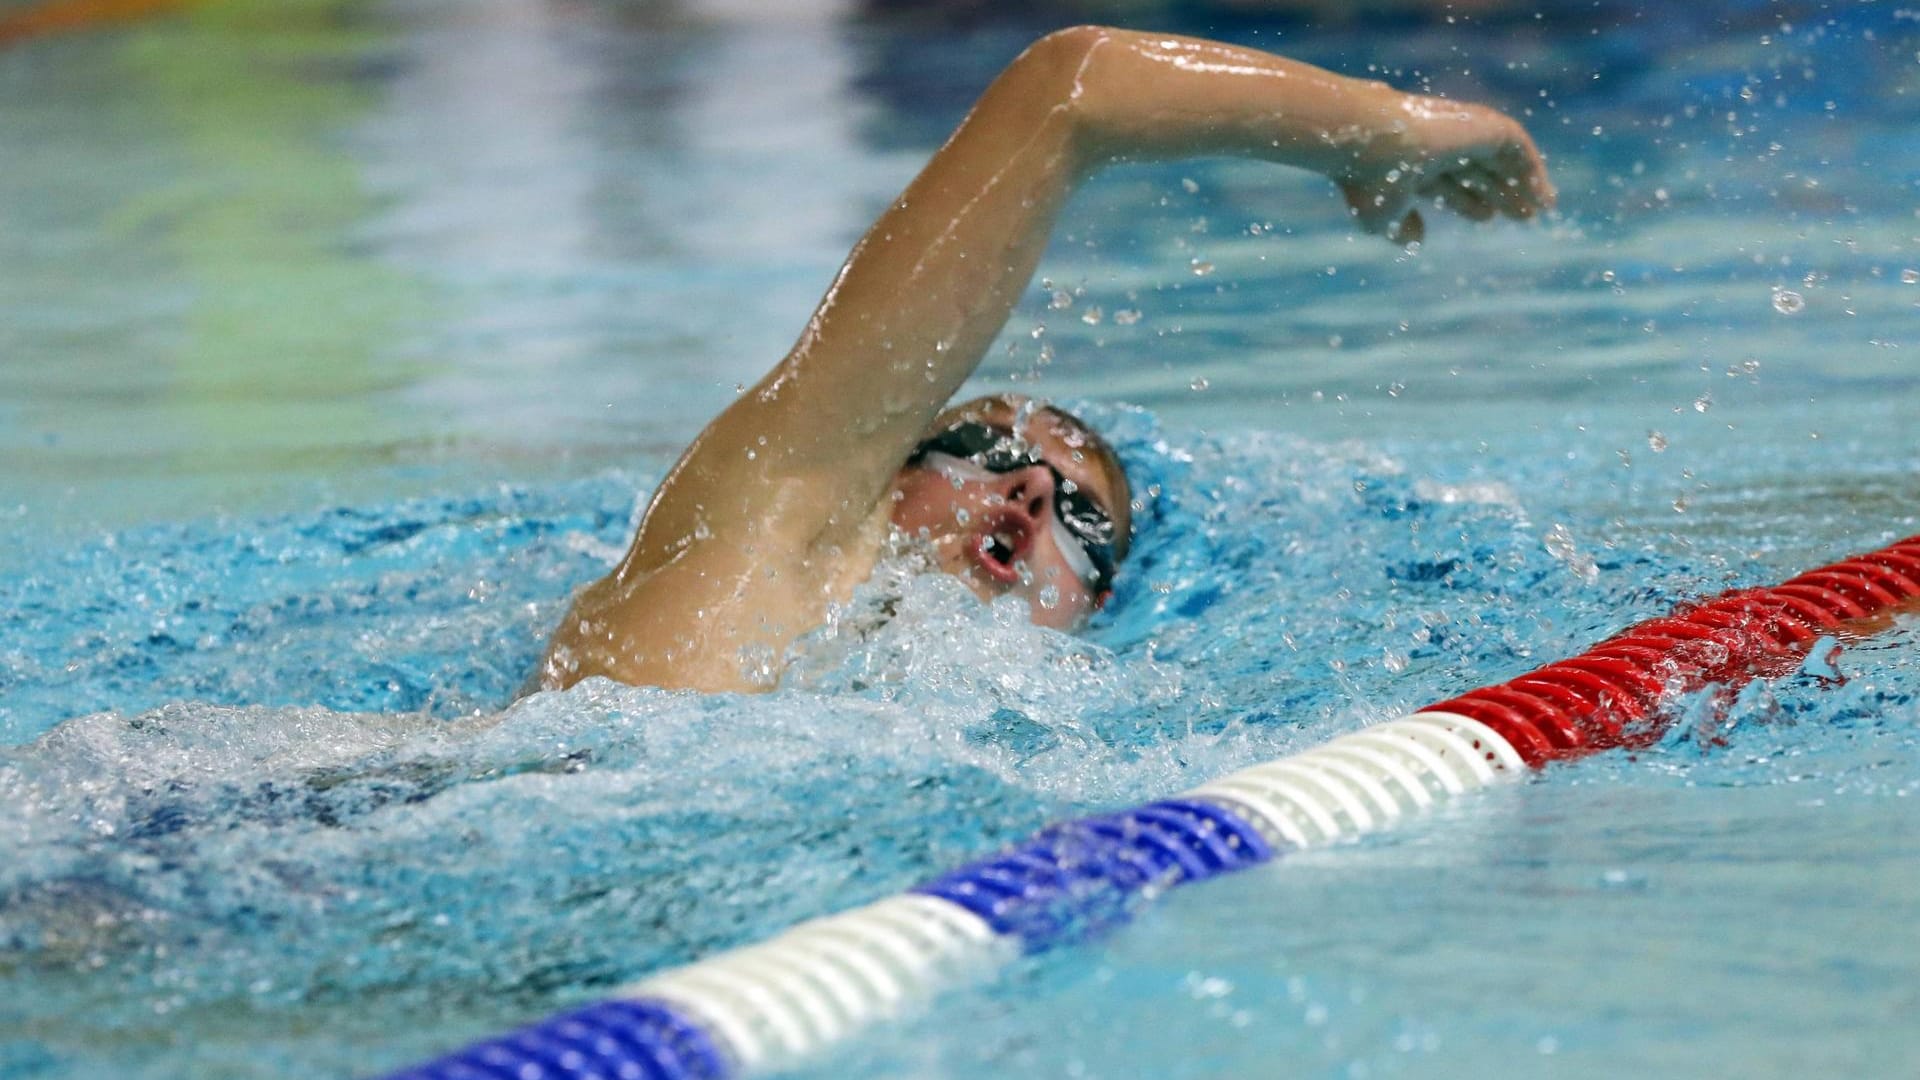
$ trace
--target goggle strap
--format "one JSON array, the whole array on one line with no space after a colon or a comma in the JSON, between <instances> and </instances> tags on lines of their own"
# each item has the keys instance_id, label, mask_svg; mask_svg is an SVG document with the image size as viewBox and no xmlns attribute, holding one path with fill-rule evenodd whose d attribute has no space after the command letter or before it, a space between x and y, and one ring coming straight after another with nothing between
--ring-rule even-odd
<instances>
[{"instance_id":1,"label":"goggle strap","mask_svg":"<svg viewBox=\"0 0 1920 1080\"><path fill-rule=\"evenodd\" d=\"M1091 589L1103 584L1103 577L1093 565L1086 548L1086 541L1070 530L1057 513L1049 514L1050 527L1056 547L1076 577Z\"/></svg>"}]
</instances>

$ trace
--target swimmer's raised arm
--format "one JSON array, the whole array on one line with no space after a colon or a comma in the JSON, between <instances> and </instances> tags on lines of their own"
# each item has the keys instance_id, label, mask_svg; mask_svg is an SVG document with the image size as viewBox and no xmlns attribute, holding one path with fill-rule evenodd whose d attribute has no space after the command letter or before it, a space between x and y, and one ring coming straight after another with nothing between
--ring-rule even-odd
<instances>
[{"instance_id":1,"label":"swimmer's raised arm","mask_svg":"<svg viewBox=\"0 0 1920 1080\"><path fill-rule=\"evenodd\" d=\"M1109 163L1211 154L1244 155L1317 170L1339 183L1361 226L1408 241L1421 235L1416 203L1426 199L1472 218L1531 216L1553 200L1538 153L1517 123L1490 109L1414 96L1251 50L1178 37L1082 27L1048 35L1007 66L917 178L857 243L788 356L703 431L660 485L626 556L613 573L583 591L555 633L541 667L540 684L557 689L589 676L711 690L765 685L763 672L870 572L892 528L914 528L983 598L1023 589L1054 624L1069 625L1103 601L1115 557L1125 557L1126 491L1112 461L1097 469L1069 425L998 421L1047 446L1038 458L965 452L977 430L945 450L944 494L911 459L934 417L979 363L1030 278L1058 212L1079 180Z\"/></svg>"},{"instance_id":2,"label":"swimmer's raised arm","mask_svg":"<svg viewBox=\"0 0 1920 1080\"><path fill-rule=\"evenodd\" d=\"M1176 36L1084 27L1055 32L1029 48L996 79L929 164L858 242L787 358L705 430L661 486L620 575L646 571L675 556L690 535L766 523L769 514L789 515L787 538L825 548L864 522L930 421L980 362L1031 276L1059 209L1082 177L1108 163L1212 154L1249 156L1314 169L1339 182L1361 226L1408 241L1422 233L1416 202L1427 199L1472 218L1529 217L1552 203L1553 193L1534 145L1517 122L1483 107L1401 93L1378 81L1352 79L1269 54Z\"/></svg>"}]
</instances>

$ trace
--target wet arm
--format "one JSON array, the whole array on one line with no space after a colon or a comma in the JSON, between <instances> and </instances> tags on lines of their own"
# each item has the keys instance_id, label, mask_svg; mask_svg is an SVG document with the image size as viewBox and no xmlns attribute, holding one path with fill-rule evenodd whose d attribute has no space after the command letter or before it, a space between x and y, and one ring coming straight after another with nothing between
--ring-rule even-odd
<instances>
[{"instance_id":1,"label":"wet arm","mask_svg":"<svg viewBox=\"0 0 1920 1080\"><path fill-rule=\"evenodd\" d=\"M833 542L867 518L925 426L977 366L1030 278L1060 208L1083 177L1109 163L1213 154L1248 156L1314 169L1340 182L1362 226L1411 238L1420 226L1411 204L1428 196L1470 217L1529 216L1552 199L1539 158L1519 125L1492 110L1403 94L1379 82L1351 79L1264 53L1186 38L1082 27L1049 35L1023 53L990 86L946 144L857 244L786 359L707 428L662 485L622 574L668 560L702 524L716 532L790 515L810 543Z\"/></svg>"}]
</instances>

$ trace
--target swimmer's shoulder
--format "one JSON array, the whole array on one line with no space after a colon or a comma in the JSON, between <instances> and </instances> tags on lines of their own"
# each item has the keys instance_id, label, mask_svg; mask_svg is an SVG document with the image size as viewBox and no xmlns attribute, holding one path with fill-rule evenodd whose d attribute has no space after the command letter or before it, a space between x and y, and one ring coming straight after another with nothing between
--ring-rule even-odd
<instances>
[{"instance_id":1,"label":"swimmer's shoulder","mask_svg":"<svg viewBox=\"0 0 1920 1080\"><path fill-rule=\"evenodd\" d=\"M560 689L598 675L628 684L713 692L765 690L794 640L821 622L831 604L848 600L855 586L870 575L884 534L861 533L817 551L789 538L762 536L759 544L693 543L675 556L641 573L609 575L583 589L555 632L533 681L538 689Z\"/></svg>"}]
</instances>

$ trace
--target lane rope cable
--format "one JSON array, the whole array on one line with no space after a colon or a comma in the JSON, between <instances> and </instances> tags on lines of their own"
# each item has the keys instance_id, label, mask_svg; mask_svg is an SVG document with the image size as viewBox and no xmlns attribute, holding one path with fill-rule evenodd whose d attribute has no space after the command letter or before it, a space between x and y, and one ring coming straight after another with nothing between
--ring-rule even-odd
<instances>
[{"instance_id":1,"label":"lane rope cable","mask_svg":"<svg viewBox=\"0 0 1920 1080\"><path fill-rule=\"evenodd\" d=\"M1812 647L1844 624L1881 615L1920 597L1920 535L1766 588L1736 590L1629 627L1582 654L1287 757L1244 769L1163 801L1052 825L1021 844L868 906L800 924L770 940L652 975L601 1001L393 1075L389 1080L719 1080L786 1068L953 985L984 977L1013 958L1098 933L1163 891L1382 828L1435 803L1561 761L1656 742L1664 728L1663 700L1713 683L1730 688L1794 670Z\"/></svg>"}]
</instances>

